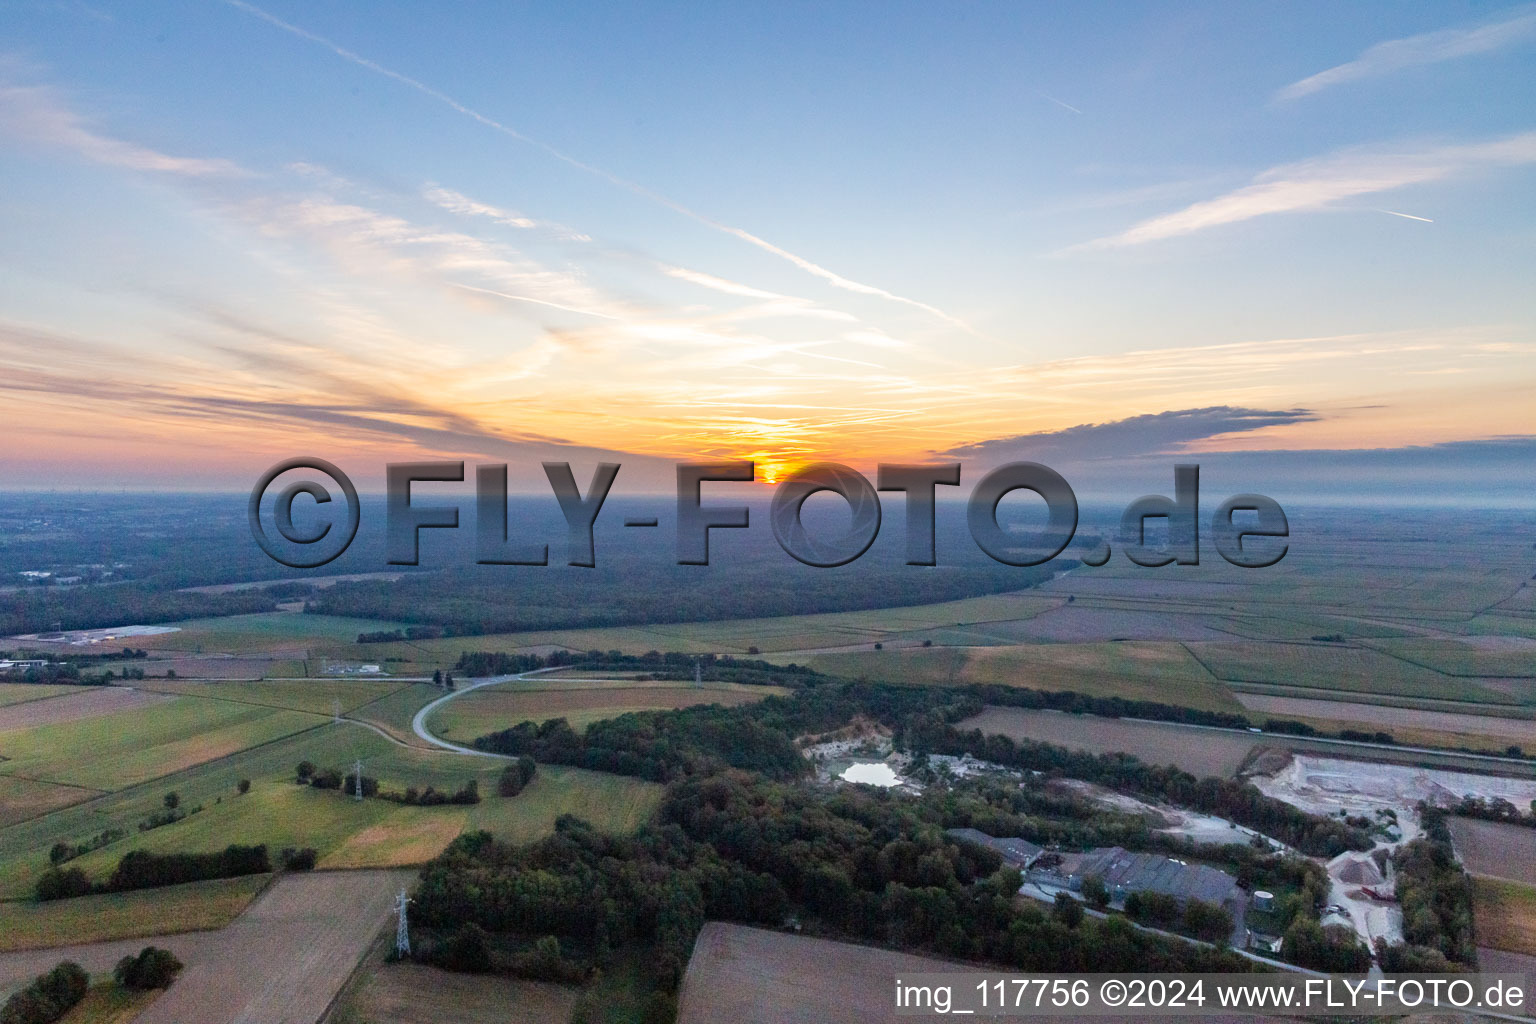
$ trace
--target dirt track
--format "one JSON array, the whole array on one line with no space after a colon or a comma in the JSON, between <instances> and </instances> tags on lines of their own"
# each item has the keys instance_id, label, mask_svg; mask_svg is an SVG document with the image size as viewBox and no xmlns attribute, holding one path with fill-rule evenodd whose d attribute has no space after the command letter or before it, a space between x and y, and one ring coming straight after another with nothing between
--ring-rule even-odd
<instances>
[{"instance_id":1,"label":"dirt track","mask_svg":"<svg viewBox=\"0 0 1536 1024\"><path fill-rule=\"evenodd\" d=\"M347 871L289 875L280 880L232 924L218 931L0 954L0 990L8 989L69 958L95 974L109 973L118 959L151 944L172 950L186 966L179 979L135 1021L144 1024L315 1024L390 915L395 893L415 876L412 871Z\"/></svg>"},{"instance_id":2,"label":"dirt track","mask_svg":"<svg viewBox=\"0 0 1536 1024\"><path fill-rule=\"evenodd\" d=\"M5 732L64 723L105 714L141 708L173 699L164 695L148 693L128 687L104 686L81 692L18 704L0 707L0 732Z\"/></svg>"}]
</instances>

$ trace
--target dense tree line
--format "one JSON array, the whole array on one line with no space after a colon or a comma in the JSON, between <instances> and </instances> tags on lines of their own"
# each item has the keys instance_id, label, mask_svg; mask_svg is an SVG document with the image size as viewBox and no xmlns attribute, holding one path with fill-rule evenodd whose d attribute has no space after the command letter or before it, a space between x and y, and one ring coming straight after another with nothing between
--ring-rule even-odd
<instances>
[{"instance_id":1,"label":"dense tree line","mask_svg":"<svg viewBox=\"0 0 1536 1024\"><path fill-rule=\"evenodd\" d=\"M1523 811L1509 800L1502 798L1483 799L1475 796L1467 795L1450 809L1449 813L1460 816L1536 828L1536 800L1532 800L1527 811Z\"/></svg>"},{"instance_id":2,"label":"dense tree line","mask_svg":"<svg viewBox=\"0 0 1536 1024\"><path fill-rule=\"evenodd\" d=\"M36 887L36 899L46 901L99 893L129 891L268 872L272 870L266 845L246 846L232 844L219 853L185 853L157 854L141 850L130 851L121 858L112 874L104 883L94 884L80 868L52 868L39 877Z\"/></svg>"},{"instance_id":3,"label":"dense tree line","mask_svg":"<svg viewBox=\"0 0 1536 1024\"><path fill-rule=\"evenodd\" d=\"M49 971L38 976L25 987L13 994L0 1009L0 1024L51 1024L61 1018L83 999L89 987L89 974L73 961L65 961Z\"/></svg>"},{"instance_id":4,"label":"dense tree line","mask_svg":"<svg viewBox=\"0 0 1536 1024\"><path fill-rule=\"evenodd\" d=\"M693 680L696 661L704 681L783 686L794 686L828 678L807 667L794 664L781 665L754 659L712 654L693 655L652 650L639 655L629 655L617 650L580 652L557 650L548 654L493 652L462 652L453 669L474 677L520 674L540 669L577 666L594 671L644 671L650 679Z\"/></svg>"},{"instance_id":5,"label":"dense tree line","mask_svg":"<svg viewBox=\"0 0 1536 1024\"><path fill-rule=\"evenodd\" d=\"M1425 828L1425 835L1402 846L1396 852L1393 860L1396 871L1396 893L1402 910L1404 939L1409 946L1438 953L1451 963L1475 968L1477 963L1471 880L1457 861L1442 811L1422 804L1421 815Z\"/></svg>"},{"instance_id":6,"label":"dense tree line","mask_svg":"<svg viewBox=\"0 0 1536 1024\"><path fill-rule=\"evenodd\" d=\"M408 786L402 791L382 789L377 778L351 772L344 774L338 769L320 769L307 760L296 765L296 782L320 790L335 790L352 797L375 798L413 806L471 805L481 801L477 780L467 780L458 790L451 792L438 791L430 784L424 787Z\"/></svg>"},{"instance_id":7,"label":"dense tree line","mask_svg":"<svg viewBox=\"0 0 1536 1024\"><path fill-rule=\"evenodd\" d=\"M50 850L50 865L55 867L126 837L127 832L120 828L108 828L87 840L77 844L59 841Z\"/></svg>"},{"instance_id":8,"label":"dense tree line","mask_svg":"<svg viewBox=\"0 0 1536 1024\"><path fill-rule=\"evenodd\" d=\"M1062 560L1031 568L1003 566L979 554L968 537L963 540L969 557L948 562L945 572L922 572L867 556L856 564L832 570L809 569L794 562L764 536L753 555L719 559L708 570L676 565L654 551L599 551L600 562L623 574L626 586L609 586L612 576L558 567L519 571L498 567L455 566L435 573L410 574L394 582L374 579L342 582L313 593L306 606L312 612L440 627L447 636L667 622L693 622L872 609L933 603L1035 586L1073 563Z\"/></svg>"},{"instance_id":9,"label":"dense tree line","mask_svg":"<svg viewBox=\"0 0 1536 1024\"><path fill-rule=\"evenodd\" d=\"M149 624L204 617L228 616L275 610L275 599L257 589L214 594L155 589L140 583L105 586L88 586L18 591L0 594L0 634L36 633L58 628L68 630L118 626L126 621Z\"/></svg>"}]
</instances>

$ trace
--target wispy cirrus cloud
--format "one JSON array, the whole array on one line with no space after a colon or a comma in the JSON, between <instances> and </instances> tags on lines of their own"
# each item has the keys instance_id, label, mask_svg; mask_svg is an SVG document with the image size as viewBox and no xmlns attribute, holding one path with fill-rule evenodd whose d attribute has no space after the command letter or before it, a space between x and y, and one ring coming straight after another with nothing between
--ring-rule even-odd
<instances>
[{"instance_id":1,"label":"wispy cirrus cloud","mask_svg":"<svg viewBox=\"0 0 1536 1024\"><path fill-rule=\"evenodd\" d=\"M323 47L344 60L410 88L499 133L539 149L560 162L603 179L633 194L657 203L701 225L734 237L783 260L838 289L885 300L920 310L973 334L975 330L963 320L934 305L846 277L746 230L720 221L650 188L577 158L550 144L526 134L465 104L420 80L396 71L306 29L284 20L245 0L223 0L226 4L295 36Z\"/></svg>"},{"instance_id":2,"label":"wispy cirrus cloud","mask_svg":"<svg viewBox=\"0 0 1536 1024\"><path fill-rule=\"evenodd\" d=\"M1279 102L1296 100L1342 83L1381 76L1405 69L1495 51L1536 36L1536 6L1527 5L1515 9L1515 13L1500 20L1471 27L1444 29L1388 41L1371 46L1354 59L1290 84L1277 92L1275 98Z\"/></svg>"},{"instance_id":3,"label":"wispy cirrus cloud","mask_svg":"<svg viewBox=\"0 0 1536 1024\"><path fill-rule=\"evenodd\" d=\"M1323 209L1345 199L1451 178L1485 167L1518 166L1536 163L1536 132L1525 132L1481 143L1389 148L1353 148L1322 157L1274 167L1258 175L1251 184L1214 198L1195 203L1180 210L1141 221L1121 233L1071 247L1068 251L1128 247L1182 236L1267 215Z\"/></svg>"},{"instance_id":4,"label":"wispy cirrus cloud","mask_svg":"<svg viewBox=\"0 0 1536 1024\"><path fill-rule=\"evenodd\" d=\"M0 133L33 143L66 149L94 162L136 170L196 177L240 177L249 173L230 160L175 156L97 131L61 99L54 90L45 86L0 83Z\"/></svg>"}]
</instances>

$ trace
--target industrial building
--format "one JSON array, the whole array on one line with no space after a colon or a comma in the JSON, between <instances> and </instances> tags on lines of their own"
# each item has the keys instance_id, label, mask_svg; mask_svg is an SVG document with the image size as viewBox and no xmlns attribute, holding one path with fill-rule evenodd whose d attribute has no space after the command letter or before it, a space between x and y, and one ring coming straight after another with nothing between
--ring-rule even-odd
<instances>
[{"instance_id":1,"label":"industrial building","mask_svg":"<svg viewBox=\"0 0 1536 1024\"><path fill-rule=\"evenodd\" d=\"M1041 864L1029 872L1029 882L1080 892L1084 878L1098 876L1109 890L1112 903L1120 903L1132 892L1152 892L1166 894L1182 901L1194 898L1219 906L1241 906L1244 901L1235 879L1223 871L1204 865L1192 864L1157 854L1129 852L1119 847L1108 847L1077 854L1061 854L1057 863Z\"/></svg>"},{"instance_id":2,"label":"industrial building","mask_svg":"<svg viewBox=\"0 0 1536 1024\"><path fill-rule=\"evenodd\" d=\"M995 850L1001 855L1006 866L1025 871L1042 852L1042 847L1019 838L1001 838L992 836L973 828L954 828L946 830L946 835L954 839L988 847Z\"/></svg>"}]
</instances>

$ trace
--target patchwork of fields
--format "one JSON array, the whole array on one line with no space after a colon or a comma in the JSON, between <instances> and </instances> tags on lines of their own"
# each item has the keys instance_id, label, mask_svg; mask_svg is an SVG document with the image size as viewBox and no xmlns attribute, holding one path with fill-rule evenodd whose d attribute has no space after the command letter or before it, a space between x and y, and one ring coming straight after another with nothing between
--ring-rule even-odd
<instances>
[{"instance_id":1,"label":"patchwork of fields","mask_svg":"<svg viewBox=\"0 0 1536 1024\"><path fill-rule=\"evenodd\" d=\"M421 865L465 830L485 829L516 843L547 835L561 815L577 814L605 832L630 832L650 818L661 799L662 787L638 779L545 765L515 799L496 795L496 781L504 762L408 745L411 715L443 691L433 686L373 680L271 680L258 682L146 680L159 693L122 688L37 688L39 699L0 706L0 721L17 727L0 730L0 927L12 949L78 938L113 938L224 925L246 905L265 879L247 879L35 904L29 898L55 843L80 844L112 828L121 836L69 862L94 879L104 878L127 851L212 852L234 843L315 848L322 869ZM295 766L301 761L348 771L358 759L383 788L452 791L476 780L483 800L473 805L412 806L295 785ZM595 716L605 701L617 713L636 704L632 680L604 698L599 688L568 681L544 684L557 694L566 690ZM142 830L174 791L184 819ZM729 701L748 698L729 688L709 695ZM664 706L684 702L661 687Z\"/></svg>"}]
</instances>

